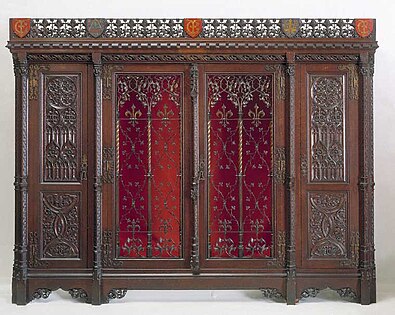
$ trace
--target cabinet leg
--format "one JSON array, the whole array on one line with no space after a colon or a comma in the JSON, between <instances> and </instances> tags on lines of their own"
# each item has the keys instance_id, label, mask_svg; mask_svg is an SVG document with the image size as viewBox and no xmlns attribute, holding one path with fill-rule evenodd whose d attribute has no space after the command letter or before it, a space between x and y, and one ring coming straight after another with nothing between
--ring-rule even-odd
<instances>
[{"instance_id":1,"label":"cabinet leg","mask_svg":"<svg viewBox=\"0 0 395 315\"><path fill-rule=\"evenodd\" d=\"M12 302L13 304L22 305L26 305L30 300L28 296L27 280L22 280L12 279Z\"/></svg>"},{"instance_id":2,"label":"cabinet leg","mask_svg":"<svg viewBox=\"0 0 395 315\"><path fill-rule=\"evenodd\" d=\"M362 305L368 305L372 303L376 303L376 282L375 273L374 269L364 269L366 270L361 270L360 291L361 297L361 301L360 301Z\"/></svg>"},{"instance_id":3,"label":"cabinet leg","mask_svg":"<svg viewBox=\"0 0 395 315\"><path fill-rule=\"evenodd\" d=\"M293 271L288 271L287 282L287 286L286 295L287 305L295 305L297 301L296 292L296 285L295 272Z\"/></svg>"},{"instance_id":4,"label":"cabinet leg","mask_svg":"<svg viewBox=\"0 0 395 315\"><path fill-rule=\"evenodd\" d=\"M93 281L92 290L92 297L91 302L92 300L92 305L99 305L103 304L102 291L102 283L101 279L97 279L96 276Z\"/></svg>"}]
</instances>

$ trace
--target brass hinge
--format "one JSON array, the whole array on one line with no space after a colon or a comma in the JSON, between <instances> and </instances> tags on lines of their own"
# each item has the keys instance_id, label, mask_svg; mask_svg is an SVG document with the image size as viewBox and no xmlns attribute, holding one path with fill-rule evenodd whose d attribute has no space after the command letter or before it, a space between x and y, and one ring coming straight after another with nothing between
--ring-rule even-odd
<instances>
[{"instance_id":1,"label":"brass hinge","mask_svg":"<svg viewBox=\"0 0 395 315\"><path fill-rule=\"evenodd\" d=\"M84 153L81 160L80 173L80 180L87 180L87 170L88 166L87 155L85 154Z\"/></svg>"}]
</instances>

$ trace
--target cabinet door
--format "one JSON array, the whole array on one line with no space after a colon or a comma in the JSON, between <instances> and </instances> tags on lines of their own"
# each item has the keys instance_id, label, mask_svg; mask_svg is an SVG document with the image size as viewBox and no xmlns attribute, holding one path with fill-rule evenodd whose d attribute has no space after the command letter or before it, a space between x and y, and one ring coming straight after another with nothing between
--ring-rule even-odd
<instances>
[{"instance_id":1,"label":"cabinet door","mask_svg":"<svg viewBox=\"0 0 395 315\"><path fill-rule=\"evenodd\" d=\"M191 117L189 85L189 67L182 65L121 65L104 65L104 84L110 80L114 92L107 95L104 87L103 164L104 229L103 240L104 245L103 264L106 269L120 267L138 271L178 268L189 268L190 252L190 182L192 165L190 155L191 129Z\"/></svg>"},{"instance_id":2,"label":"cabinet door","mask_svg":"<svg viewBox=\"0 0 395 315\"><path fill-rule=\"evenodd\" d=\"M88 133L87 118L88 114L87 75L87 65L78 65L32 64L29 68L29 202L29 268L88 268L88 221L89 213L87 189L88 181L88 155L87 144Z\"/></svg>"},{"instance_id":3,"label":"cabinet door","mask_svg":"<svg viewBox=\"0 0 395 315\"><path fill-rule=\"evenodd\" d=\"M203 177L200 198L200 254L202 258L202 269L230 270L242 269L246 272L252 270L284 267L285 257L284 201L285 162L284 135L284 73L281 65L272 66L258 65L204 65L200 67L200 155Z\"/></svg>"},{"instance_id":4,"label":"cabinet door","mask_svg":"<svg viewBox=\"0 0 395 315\"><path fill-rule=\"evenodd\" d=\"M302 243L301 260L301 265L306 268L356 268L358 264L359 239L358 230L358 167L359 163L358 152L358 78L356 65L306 65L301 67L301 131L300 135L301 169L300 177L301 187L301 216L302 224L301 239Z\"/></svg>"}]
</instances>

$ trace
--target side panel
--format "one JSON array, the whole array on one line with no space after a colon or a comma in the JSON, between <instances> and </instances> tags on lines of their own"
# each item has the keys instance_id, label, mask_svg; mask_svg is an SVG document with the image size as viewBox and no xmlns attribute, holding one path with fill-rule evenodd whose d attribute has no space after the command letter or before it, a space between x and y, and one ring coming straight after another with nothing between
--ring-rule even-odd
<instances>
[{"instance_id":1,"label":"side panel","mask_svg":"<svg viewBox=\"0 0 395 315\"><path fill-rule=\"evenodd\" d=\"M300 266L304 268L357 268L359 251L358 204L358 127L357 123L358 111L358 77L356 73L356 65L303 65L301 69L301 137L300 148L301 210L302 241Z\"/></svg>"},{"instance_id":2,"label":"side panel","mask_svg":"<svg viewBox=\"0 0 395 315\"><path fill-rule=\"evenodd\" d=\"M29 164L37 167L29 167L29 189L32 193L29 196L30 209L29 214L29 259L28 264L30 269L65 268L87 268L89 252L88 245L88 219L89 215L87 190L88 180L88 168L87 141L88 137L87 118L88 109L87 80L87 65L70 65L66 66L51 64L40 65L32 64L29 68L29 135L30 139Z\"/></svg>"}]
</instances>

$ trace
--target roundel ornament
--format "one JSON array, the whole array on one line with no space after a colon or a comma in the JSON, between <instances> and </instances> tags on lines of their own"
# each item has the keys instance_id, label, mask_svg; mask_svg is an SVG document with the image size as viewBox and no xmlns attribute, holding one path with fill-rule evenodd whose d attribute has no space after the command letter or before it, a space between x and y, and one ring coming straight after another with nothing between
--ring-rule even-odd
<instances>
[{"instance_id":1,"label":"roundel ornament","mask_svg":"<svg viewBox=\"0 0 395 315\"><path fill-rule=\"evenodd\" d=\"M190 36L191 38L195 38L201 34L203 22L202 24L202 19L192 18L188 18L184 19L184 30L188 36Z\"/></svg>"},{"instance_id":2,"label":"roundel ornament","mask_svg":"<svg viewBox=\"0 0 395 315\"><path fill-rule=\"evenodd\" d=\"M369 36L373 31L373 19L356 19L355 22L355 28L357 33L361 38L365 38Z\"/></svg>"}]
</instances>

